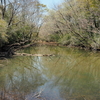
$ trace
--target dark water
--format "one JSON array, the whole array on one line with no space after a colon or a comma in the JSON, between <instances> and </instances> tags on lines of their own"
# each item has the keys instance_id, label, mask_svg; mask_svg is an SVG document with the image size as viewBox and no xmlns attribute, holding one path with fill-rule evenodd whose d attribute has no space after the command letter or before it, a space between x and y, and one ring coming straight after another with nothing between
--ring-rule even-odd
<instances>
[{"instance_id":1,"label":"dark water","mask_svg":"<svg viewBox=\"0 0 100 100\"><path fill-rule=\"evenodd\" d=\"M34 54L54 54L55 56L36 57L22 56L15 57L11 59L0 60L0 100L100 100L100 53L96 53L73 49L66 48L62 47L42 46L39 46L37 47L33 47L23 50L19 51L22 52Z\"/></svg>"}]
</instances>

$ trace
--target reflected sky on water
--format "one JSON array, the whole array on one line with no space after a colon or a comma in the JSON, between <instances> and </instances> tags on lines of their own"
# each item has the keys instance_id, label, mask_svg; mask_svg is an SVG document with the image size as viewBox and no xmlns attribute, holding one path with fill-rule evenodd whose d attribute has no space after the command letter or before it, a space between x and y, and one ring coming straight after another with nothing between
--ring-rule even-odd
<instances>
[{"instance_id":1,"label":"reflected sky on water","mask_svg":"<svg viewBox=\"0 0 100 100\"><path fill-rule=\"evenodd\" d=\"M100 72L99 74L100 66L100 53L96 53L80 50L69 48L63 47L43 46L35 46L37 47L32 47L19 51L22 52L34 54L52 54L56 56L31 57L27 56L20 56L8 59L2 60L0 60L0 99L6 98L6 100L100 100Z\"/></svg>"}]
</instances>

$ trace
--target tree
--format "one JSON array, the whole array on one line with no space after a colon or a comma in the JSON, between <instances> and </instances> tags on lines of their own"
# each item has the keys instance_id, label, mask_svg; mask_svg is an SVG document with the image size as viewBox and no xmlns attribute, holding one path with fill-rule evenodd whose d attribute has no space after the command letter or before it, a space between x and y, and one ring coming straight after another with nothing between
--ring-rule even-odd
<instances>
[{"instance_id":1,"label":"tree","mask_svg":"<svg viewBox=\"0 0 100 100\"><path fill-rule=\"evenodd\" d=\"M6 41L7 43L7 36L6 32L7 28L7 23L3 20L1 18L0 23L0 47L2 47L2 46Z\"/></svg>"},{"instance_id":2,"label":"tree","mask_svg":"<svg viewBox=\"0 0 100 100\"><path fill-rule=\"evenodd\" d=\"M55 9L52 10L46 18L47 20L46 20L44 25L48 25L48 27L44 29L49 31L46 31L51 34L55 37L58 37L56 36L54 36L57 32L58 36L59 36L61 34L63 35L55 41L60 42L66 45L71 45L84 47L90 49L90 48L95 49L99 48L100 46L100 39L99 41L100 35L100 21L99 17L100 13L100 1L98 0L65 0L64 1L61 5L56 6Z\"/></svg>"},{"instance_id":3,"label":"tree","mask_svg":"<svg viewBox=\"0 0 100 100\"><path fill-rule=\"evenodd\" d=\"M42 24L41 25L42 21L42 15L45 10L46 6L42 4L37 0L19 0L21 1L17 0L1 0L0 5L0 15L1 19L5 21L7 25L6 31L5 31L8 37L7 37L9 45L10 44L23 41L23 42L27 41L31 41L34 33L35 35L36 33L36 37L39 33L39 30ZM2 33L1 33L1 34L5 35Z\"/></svg>"}]
</instances>

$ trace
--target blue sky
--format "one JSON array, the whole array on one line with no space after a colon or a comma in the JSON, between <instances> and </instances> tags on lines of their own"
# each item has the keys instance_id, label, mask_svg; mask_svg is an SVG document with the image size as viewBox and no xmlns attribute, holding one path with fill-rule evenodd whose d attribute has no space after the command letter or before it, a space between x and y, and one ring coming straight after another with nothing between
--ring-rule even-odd
<instances>
[{"instance_id":1,"label":"blue sky","mask_svg":"<svg viewBox=\"0 0 100 100\"><path fill-rule=\"evenodd\" d=\"M54 5L60 4L62 0L39 0L40 2L41 3L46 5L50 10L51 7L52 9Z\"/></svg>"}]
</instances>

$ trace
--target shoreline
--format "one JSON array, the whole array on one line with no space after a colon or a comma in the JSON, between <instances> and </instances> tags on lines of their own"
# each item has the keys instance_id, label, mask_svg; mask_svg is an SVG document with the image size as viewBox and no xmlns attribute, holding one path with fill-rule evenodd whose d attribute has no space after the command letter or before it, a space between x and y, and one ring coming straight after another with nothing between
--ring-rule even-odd
<instances>
[{"instance_id":1,"label":"shoreline","mask_svg":"<svg viewBox=\"0 0 100 100\"><path fill-rule=\"evenodd\" d=\"M93 51L98 52L100 51L100 49L97 49L95 50L91 48L89 48L78 46L64 45L56 42L52 42L40 41L36 41L36 42L24 45L20 46L22 45L15 46L11 46L11 50L7 51L0 51L0 58L4 57L5 58L13 57L14 54L15 56L16 51L20 50L21 49L28 48L28 47L41 45L42 47L42 45L55 46L65 47L72 48L77 48L81 50L90 51L91 51L95 52ZM7 45L6 47L8 47Z\"/></svg>"}]
</instances>

